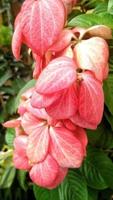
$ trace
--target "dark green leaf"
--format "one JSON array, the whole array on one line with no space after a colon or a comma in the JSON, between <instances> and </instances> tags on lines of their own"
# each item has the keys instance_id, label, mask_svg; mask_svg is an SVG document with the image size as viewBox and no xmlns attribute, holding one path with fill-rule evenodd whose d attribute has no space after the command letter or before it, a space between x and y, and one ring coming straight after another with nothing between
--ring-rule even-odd
<instances>
[{"instance_id":1,"label":"dark green leaf","mask_svg":"<svg viewBox=\"0 0 113 200\"><path fill-rule=\"evenodd\" d=\"M14 108L15 97L11 97L7 100L6 104L6 108L5 106L7 114L11 115L15 113L15 106Z\"/></svg>"},{"instance_id":2,"label":"dark green leaf","mask_svg":"<svg viewBox=\"0 0 113 200\"><path fill-rule=\"evenodd\" d=\"M108 148L113 148L113 130L112 132L111 128L106 120L107 119L103 119L103 120L96 130L87 130L88 140L91 145L96 147L100 147L105 149Z\"/></svg>"},{"instance_id":3,"label":"dark green leaf","mask_svg":"<svg viewBox=\"0 0 113 200\"><path fill-rule=\"evenodd\" d=\"M59 197L58 189L57 188L52 190L50 190L39 187L35 185L33 185L33 189L36 200L60 200Z\"/></svg>"},{"instance_id":4,"label":"dark green leaf","mask_svg":"<svg viewBox=\"0 0 113 200\"><path fill-rule=\"evenodd\" d=\"M72 20L72 19L78 15L82 14L80 10L75 9L75 10L72 11L68 17L68 21Z\"/></svg>"},{"instance_id":5,"label":"dark green leaf","mask_svg":"<svg viewBox=\"0 0 113 200\"><path fill-rule=\"evenodd\" d=\"M0 176L0 188L3 188L1 189L6 188L12 187L11 186L12 184L14 179L16 170L15 169L14 167L8 167L4 170L4 174L3 172L2 176Z\"/></svg>"},{"instance_id":6,"label":"dark green leaf","mask_svg":"<svg viewBox=\"0 0 113 200\"><path fill-rule=\"evenodd\" d=\"M6 71L4 75L3 74L1 78L0 76L0 87L5 84L5 83L8 79L12 77L12 74L10 70L9 70L7 71Z\"/></svg>"},{"instance_id":7,"label":"dark green leaf","mask_svg":"<svg viewBox=\"0 0 113 200\"><path fill-rule=\"evenodd\" d=\"M14 81L12 83L12 87L15 92L16 95L23 87L24 87L26 83L23 79L18 78L14 79Z\"/></svg>"},{"instance_id":8,"label":"dark green leaf","mask_svg":"<svg viewBox=\"0 0 113 200\"><path fill-rule=\"evenodd\" d=\"M110 125L113 132L113 115L106 109L106 111L104 113L105 116ZM113 133L112 131L112 135L113 135Z\"/></svg>"},{"instance_id":9,"label":"dark green leaf","mask_svg":"<svg viewBox=\"0 0 113 200\"><path fill-rule=\"evenodd\" d=\"M90 188L88 188L88 200L98 200L98 191Z\"/></svg>"},{"instance_id":10,"label":"dark green leaf","mask_svg":"<svg viewBox=\"0 0 113 200\"><path fill-rule=\"evenodd\" d=\"M107 155L98 149L95 149L91 148L90 150L89 148L88 154L85 160L81 169L82 169L82 172L85 177L87 181L87 183L91 188L98 189L104 189L109 187L113 187L113 164L111 160L109 159Z\"/></svg>"},{"instance_id":11,"label":"dark green leaf","mask_svg":"<svg viewBox=\"0 0 113 200\"><path fill-rule=\"evenodd\" d=\"M113 74L112 73L108 75L110 76L107 78L108 79L104 81L104 89L105 99L105 103L112 115L113 113Z\"/></svg>"},{"instance_id":12,"label":"dark green leaf","mask_svg":"<svg viewBox=\"0 0 113 200\"><path fill-rule=\"evenodd\" d=\"M70 170L68 174L63 182L59 187L59 192L60 200L88 200L88 195L87 186L86 182L84 178L78 170L74 171L75 170Z\"/></svg>"},{"instance_id":13,"label":"dark green leaf","mask_svg":"<svg viewBox=\"0 0 113 200\"><path fill-rule=\"evenodd\" d=\"M18 170L17 174L18 180L20 185L23 190L27 191L28 187L26 181L27 183L26 178L27 172L26 171Z\"/></svg>"},{"instance_id":14,"label":"dark green leaf","mask_svg":"<svg viewBox=\"0 0 113 200\"><path fill-rule=\"evenodd\" d=\"M90 1L86 0L82 0L81 4L85 9L86 7L86 10L95 8L97 5L102 3L102 0L97 1L99 0L88 0Z\"/></svg>"}]
</instances>

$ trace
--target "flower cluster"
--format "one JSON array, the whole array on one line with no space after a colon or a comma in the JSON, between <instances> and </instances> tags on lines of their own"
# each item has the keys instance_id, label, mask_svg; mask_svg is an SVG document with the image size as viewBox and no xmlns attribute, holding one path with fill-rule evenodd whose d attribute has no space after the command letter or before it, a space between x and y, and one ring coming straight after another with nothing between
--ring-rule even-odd
<instances>
[{"instance_id":1,"label":"flower cluster","mask_svg":"<svg viewBox=\"0 0 113 200\"><path fill-rule=\"evenodd\" d=\"M19 117L18 119L9 121L3 124L6 127L14 127L16 132L16 137L14 141L14 153L13 160L16 168L21 169L28 170L32 181L38 185L51 189L55 187L62 182L68 171L68 168L79 168L86 154L87 136L84 128L96 129L102 118L103 114L104 105L103 80L107 78L109 69L108 65L109 51L107 43L104 39L109 39L112 37L111 30L105 26L102 25L93 27L86 29L76 27L73 29L65 29L64 27L66 20L68 14L76 3L76 0L25 0L20 12L15 21L15 31L13 36L12 47L13 52L16 59L20 59L20 52L22 43L32 50L32 52L35 63L33 74L34 79L36 79L36 85L27 91L22 95L20 104L18 109Z\"/></svg>"}]
</instances>

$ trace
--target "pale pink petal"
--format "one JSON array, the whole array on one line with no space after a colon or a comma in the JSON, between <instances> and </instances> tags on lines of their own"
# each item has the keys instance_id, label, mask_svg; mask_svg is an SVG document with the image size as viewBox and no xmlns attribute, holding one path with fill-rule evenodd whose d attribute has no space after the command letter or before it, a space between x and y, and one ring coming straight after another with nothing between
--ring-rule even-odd
<instances>
[{"instance_id":1,"label":"pale pink petal","mask_svg":"<svg viewBox=\"0 0 113 200\"><path fill-rule=\"evenodd\" d=\"M21 156L26 156L26 151L28 139L28 136L22 135L21 136L17 136L14 140L14 147L17 153Z\"/></svg>"},{"instance_id":2,"label":"pale pink petal","mask_svg":"<svg viewBox=\"0 0 113 200\"><path fill-rule=\"evenodd\" d=\"M36 133L39 128L39 131L41 127L43 130L43 127L45 123L45 122L37 118L33 115L30 113L26 112L22 117L22 119L21 124L23 128L27 135L28 133L28 135L31 134Z\"/></svg>"},{"instance_id":3,"label":"pale pink petal","mask_svg":"<svg viewBox=\"0 0 113 200\"><path fill-rule=\"evenodd\" d=\"M90 73L87 72L82 74L83 81L81 81L81 82L79 90L79 108L78 106L79 113L82 118L88 122L93 124L97 124L97 125L101 122L103 114L104 106L104 95L103 91L102 84L95 79Z\"/></svg>"},{"instance_id":4,"label":"pale pink petal","mask_svg":"<svg viewBox=\"0 0 113 200\"><path fill-rule=\"evenodd\" d=\"M4 127L11 128L15 128L20 126L21 120L19 117L18 119L14 119L6 122L4 123L3 124Z\"/></svg>"},{"instance_id":5,"label":"pale pink petal","mask_svg":"<svg viewBox=\"0 0 113 200\"><path fill-rule=\"evenodd\" d=\"M21 117L27 110L21 103L20 106L18 108L18 115L19 113Z\"/></svg>"},{"instance_id":6,"label":"pale pink petal","mask_svg":"<svg viewBox=\"0 0 113 200\"><path fill-rule=\"evenodd\" d=\"M23 38L22 40L22 33L21 26L19 25L17 25L14 32L12 40L12 50L14 55L17 60L20 58L20 53L22 42Z\"/></svg>"},{"instance_id":7,"label":"pale pink petal","mask_svg":"<svg viewBox=\"0 0 113 200\"><path fill-rule=\"evenodd\" d=\"M105 74L105 68L107 67L109 54L108 46L105 40L101 38L97 37L94 37L87 40L84 40L77 44L74 49L76 62L77 62L78 66L83 69L92 71L95 75L96 78L101 81L104 79Z\"/></svg>"},{"instance_id":8,"label":"pale pink petal","mask_svg":"<svg viewBox=\"0 0 113 200\"><path fill-rule=\"evenodd\" d=\"M27 134L29 134L28 140L27 151L27 155L30 160L32 163L36 163L42 161L45 157L48 151L49 145L49 139L48 126L46 124L47 122L43 120L42 121L40 120L30 113L28 113L26 112L22 118L22 126Z\"/></svg>"},{"instance_id":9,"label":"pale pink petal","mask_svg":"<svg viewBox=\"0 0 113 200\"><path fill-rule=\"evenodd\" d=\"M74 115L75 115L76 112L78 108L78 101L76 89L73 87L68 88L70 89L66 89L63 91L61 91L61 95L62 94L59 99L54 102L51 106L47 107L46 108L47 113L52 117L55 119L65 119Z\"/></svg>"},{"instance_id":10,"label":"pale pink petal","mask_svg":"<svg viewBox=\"0 0 113 200\"><path fill-rule=\"evenodd\" d=\"M107 78L109 74L109 64L107 64L107 67L106 65L103 72L104 74L104 80L107 79Z\"/></svg>"},{"instance_id":11,"label":"pale pink petal","mask_svg":"<svg viewBox=\"0 0 113 200\"><path fill-rule=\"evenodd\" d=\"M56 178L58 175L59 171L59 167L57 163L52 157L53 156L48 155L46 159L42 162L38 164L34 165L30 171L30 177L33 182L38 185L43 187L47 187L51 186L56 179Z\"/></svg>"},{"instance_id":12,"label":"pale pink petal","mask_svg":"<svg viewBox=\"0 0 113 200\"><path fill-rule=\"evenodd\" d=\"M71 131L75 131L77 127L74 123L71 123L73 122L69 119L65 119L67 120L63 120L63 123L65 127Z\"/></svg>"},{"instance_id":13,"label":"pale pink petal","mask_svg":"<svg viewBox=\"0 0 113 200\"><path fill-rule=\"evenodd\" d=\"M72 45L69 46L61 52L60 51L59 55L56 56L65 56L70 58L74 60L74 55L73 50L71 46Z\"/></svg>"},{"instance_id":14,"label":"pale pink petal","mask_svg":"<svg viewBox=\"0 0 113 200\"><path fill-rule=\"evenodd\" d=\"M49 64L43 71L39 77L38 82L37 80L36 88L37 92L44 94L50 94L59 91L68 87L76 80L76 68L75 64L72 60L72 59L65 57L62 57L55 59L49 63Z\"/></svg>"},{"instance_id":15,"label":"pale pink petal","mask_svg":"<svg viewBox=\"0 0 113 200\"><path fill-rule=\"evenodd\" d=\"M58 99L60 99L58 98L62 95L59 93L50 94L42 95L40 94L35 91L32 96L31 101L31 105L36 108L44 108L49 106L53 103Z\"/></svg>"},{"instance_id":16,"label":"pale pink petal","mask_svg":"<svg viewBox=\"0 0 113 200\"><path fill-rule=\"evenodd\" d=\"M83 159L84 155L83 154L83 149L81 144L79 140L74 136L72 132L71 132L65 128L55 128L51 127L50 130L51 141L50 144L50 149L53 157L57 160L58 164L62 167L77 168L81 166Z\"/></svg>"},{"instance_id":17,"label":"pale pink petal","mask_svg":"<svg viewBox=\"0 0 113 200\"><path fill-rule=\"evenodd\" d=\"M86 30L85 35L84 33L83 37L88 37L86 36L93 37L95 36L100 37L104 39L112 39L112 31L108 26L102 25L96 25L94 26L93 26Z\"/></svg>"},{"instance_id":18,"label":"pale pink petal","mask_svg":"<svg viewBox=\"0 0 113 200\"><path fill-rule=\"evenodd\" d=\"M44 160L48 152L49 144L49 140L50 140L48 131L48 127L46 125L45 127L41 127L35 130L33 130L33 132L29 135L28 140L27 151L27 155L29 159L32 163L36 163L40 162Z\"/></svg>"},{"instance_id":19,"label":"pale pink petal","mask_svg":"<svg viewBox=\"0 0 113 200\"><path fill-rule=\"evenodd\" d=\"M48 189L52 189L55 188L63 181L67 174L68 170L67 168L63 168L59 167L59 174L58 174L56 179L55 180L51 185L51 186L48 187Z\"/></svg>"},{"instance_id":20,"label":"pale pink petal","mask_svg":"<svg viewBox=\"0 0 113 200\"><path fill-rule=\"evenodd\" d=\"M44 120L42 119L47 120L49 116L45 110L44 108L39 109L34 107L31 105L31 101L28 101L26 105L26 110L37 118L41 120L39 121L42 122L42 125L46 123L42 121Z\"/></svg>"},{"instance_id":21,"label":"pale pink petal","mask_svg":"<svg viewBox=\"0 0 113 200\"><path fill-rule=\"evenodd\" d=\"M34 66L33 77L34 79L38 79L38 77L40 74L42 70L42 59L39 55L35 54L33 54L33 56L35 60Z\"/></svg>"},{"instance_id":22,"label":"pale pink petal","mask_svg":"<svg viewBox=\"0 0 113 200\"><path fill-rule=\"evenodd\" d=\"M54 52L59 52L63 50L68 46L69 46L70 43L73 37L74 38L75 37L72 31L73 30L70 30L64 29L61 33L57 41L55 42L57 43L55 43L51 46L49 50L53 51Z\"/></svg>"},{"instance_id":23,"label":"pale pink petal","mask_svg":"<svg viewBox=\"0 0 113 200\"><path fill-rule=\"evenodd\" d=\"M23 170L28 170L32 167L29 165L28 158L27 157L20 155L15 151L13 157L13 161L15 168Z\"/></svg>"},{"instance_id":24,"label":"pale pink petal","mask_svg":"<svg viewBox=\"0 0 113 200\"><path fill-rule=\"evenodd\" d=\"M86 155L86 149L88 142L87 134L86 133L84 129L80 127L77 127L75 132L74 133L74 134L79 141L81 142L83 150L84 150L84 155Z\"/></svg>"}]
</instances>

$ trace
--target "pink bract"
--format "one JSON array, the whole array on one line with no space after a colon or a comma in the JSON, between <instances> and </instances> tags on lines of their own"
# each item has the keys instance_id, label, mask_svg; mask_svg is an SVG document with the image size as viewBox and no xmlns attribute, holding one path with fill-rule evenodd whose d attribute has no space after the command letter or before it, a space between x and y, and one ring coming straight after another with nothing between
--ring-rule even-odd
<instances>
[{"instance_id":1,"label":"pink bract","mask_svg":"<svg viewBox=\"0 0 113 200\"><path fill-rule=\"evenodd\" d=\"M25 110L17 121L19 120L19 124L10 122L6 123L5 126L15 127L15 129L19 128L23 130L23 134L15 137L14 144L14 153L13 160L15 167L19 169L28 170L30 174L31 180L35 183L43 187L47 187L47 188L51 189L55 187L62 182L66 175L68 170L68 167L77 168L81 166L83 160L85 155L86 155L87 137L85 132L82 128L80 129L73 124L70 120L56 120L52 118L46 113L45 109L41 109L33 108L30 103L31 93L35 89L26 91L21 97L26 100L23 101L23 106Z\"/></svg>"},{"instance_id":2,"label":"pink bract","mask_svg":"<svg viewBox=\"0 0 113 200\"><path fill-rule=\"evenodd\" d=\"M49 64L43 71L39 77L39 78L36 85L36 91L31 102L34 107L45 107L48 114L52 117L56 119L64 119L76 116L77 111L82 119L88 123L92 124L96 127L100 122L102 118L103 113L104 101L104 97L103 93L102 84L97 80L95 78L94 74L89 71L83 71L83 69L80 73L79 70L73 60L69 58L63 57L61 57L56 59L49 63ZM36 101L35 102L35 97L38 96L38 93L41 97L42 101L38 103L38 97ZM46 106L44 103L46 100ZM57 94L58 96L60 98L57 98ZM47 105L47 101L49 102ZM52 102L51 100L52 97ZM36 94L37 91L37 95Z\"/></svg>"},{"instance_id":3,"label":"pink bract","mask_svg":"<svg viewBox=\"0 0 113 200\"><path fill-rule=\"evenodd\" d=\"M65 6L67 13L68 15L71 11L73 6L76 4L77 0L62 0Z\"/></svg>"},{"instance_id":4,"label":"pink bract","mask_svg":"<svg viewBox=\"0 0 113 200\"><path fill-rule=\"evenodd\" d=\"M19 59L20 55L20 51L22 43L25 43L28 47L32 49L33 52L41 56L42 56L57 39L59 35L63 28L65 21L65 10L63 4L61 0L54 0L56 1L50 0L39 0L41 1L29 0L31 1L26 0L23 4L23 5L19 14L17 17L15 24L15 31L13 37L12 44L12 48L14 56L18 59Z\"/></svg>"},{"instance_id":5,"label":"pink bract","mask_svg":"<svg viewBox=\"0 0 113 200\"><path fill-rule=\"evenodd\" d=\"M74 133L70 131L64 127L63 123L60 124L60 126L56 124L59 124L59 120L58 123L56 120L56 122L50 118L43 120L42 118L42 123L38 121L36 115L34 116L29 113L26 112L22 118L22 126L27 134L29 134L28 138L27 155L30 160L34 163L36 163L40 162L45 159L46 155L47 157L48 152L52 152L52 154L55 159L59 164L62 167L76 167L80 166L84 156L83 149L80 140L76 139L76 137L72 134ZM64 158L62 160L63 164L59 162L60 156ZM62 138L65 138L66 144L66 147L65 144L61 142L65 139ZM59 158L57 157L58 153L57 151L61 151L59 155ZM66 153L64 155L63 151L64 152ZM72 148L72 144L73 142L73 146ZM52 149L51 147L52 144ZM61 149L62 146L62 151ZM67 151L67 156L66 154Z\"/></svg>"}]
</instances>

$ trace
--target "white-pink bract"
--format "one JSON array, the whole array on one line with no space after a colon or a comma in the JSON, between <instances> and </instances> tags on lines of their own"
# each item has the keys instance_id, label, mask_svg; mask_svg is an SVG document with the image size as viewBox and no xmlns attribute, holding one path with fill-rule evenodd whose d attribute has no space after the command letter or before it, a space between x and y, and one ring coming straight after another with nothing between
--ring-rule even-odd
<instances>
[{"instance_id":1,"label":"white-pink bract","mask_svg":"<svg viewBox=\"0 0 113 200\"><path fill-rule=\"evenodd\" d=\"M79 68L86 70L89 70L94 73L95 76L98 80L103 81L104 78L105 80L108 75L108 65L109 51L108 46L105 40L99 37L92 37L92 38L85 40L83 40L75 46L74 50L75 58L77 64Z\"/></svg>"},{"instance_id":2,"label":"white-pink bract","mask_svg":"<svg viewBox=\"0 0 113 200\"><path fill-rule=\"evenodd\" d=\"M19 59L20 55L20 51L22 43L26 44L29 48L31 48L33 52L41 56L42 56L57 39L59 35L63 28L65 21L66 18L65 13L65 9L63 4L61 0L54 0L56 1L50 0L36 0L38 1L32 0L25 0L25 1L22 6L21 10L16 19L15 24L15 29L12 42L12 48L14 56L18 59Z\"/></svg>"}]
</instances>

